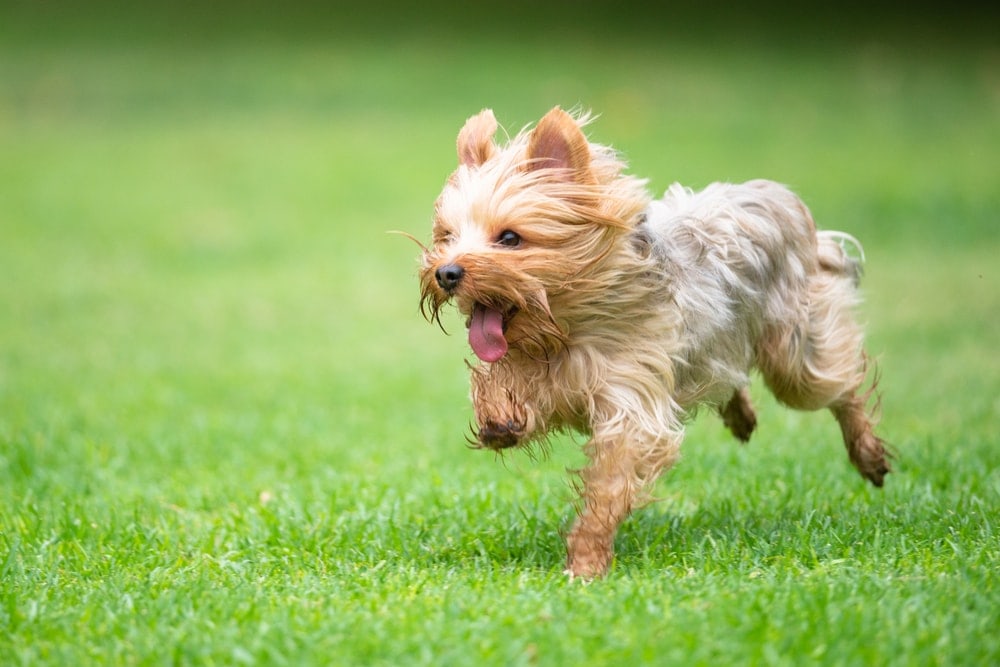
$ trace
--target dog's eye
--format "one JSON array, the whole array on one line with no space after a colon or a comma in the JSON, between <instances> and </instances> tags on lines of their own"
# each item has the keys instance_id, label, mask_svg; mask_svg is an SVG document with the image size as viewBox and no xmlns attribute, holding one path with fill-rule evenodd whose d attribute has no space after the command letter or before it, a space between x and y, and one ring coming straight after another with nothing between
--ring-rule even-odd
<instances>
[{"instance_id":1,"label":"dog's eye","mask_svg":"<svg viewBox=\"0 0 1000 667\"><path fill-rule=\"evenodd\" d=\"M516 247L520 245L521 239L518 234L510 230L506 230L501 232L497 239L497 244L506 247Z\"/></svg>"}]
</instances>

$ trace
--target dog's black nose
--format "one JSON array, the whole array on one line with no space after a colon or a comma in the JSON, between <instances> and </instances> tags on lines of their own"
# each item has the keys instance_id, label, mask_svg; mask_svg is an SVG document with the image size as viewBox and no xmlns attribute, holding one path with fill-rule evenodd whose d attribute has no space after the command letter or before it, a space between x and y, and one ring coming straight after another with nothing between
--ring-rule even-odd
<instances>
[{"instance_id":1,"label":"dog's black nose","mask_svg":"<svg viewBox=\"0 0 1000 667\"><path fill-rule=\"evenodd\" d=\"M435 275L436 281L443 290L450 292L455 289L465 273L462 267L456 264L449 264L441 267L436 270Z\"/></svg>"}]
</instances>

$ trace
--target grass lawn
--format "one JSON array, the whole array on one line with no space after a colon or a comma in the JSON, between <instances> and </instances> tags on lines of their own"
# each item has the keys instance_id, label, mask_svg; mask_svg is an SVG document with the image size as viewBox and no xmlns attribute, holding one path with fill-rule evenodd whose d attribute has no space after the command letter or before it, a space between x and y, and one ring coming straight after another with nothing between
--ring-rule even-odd
<instances>
[{"instance_id":1,"label":"grass lawn","mask_svg":"<svg viewBox=\"0 0 1000 667\"><path fill-rule=\"evenodd\" d=\"M0 24L0 664L428 664L817 664L980 665L1000 663L1000 103L1000 60L994 44L925 32L781 40L715 32L601 32L581 26L546 39L543 29L517 40L441 27L377 33L378 16L354 32L301 14L268 16L64 14L54 4L4 9ZM455 161L454 137L466 117L489 105L512 134L556 104L600 112L590 134L621 149L653 188L764 176L791 184L809 203L820 225L854 233L867 247L864 315L883 374L882 432L899 456L883 491L872 489L851 468L830 415L791 413L754 387L761 423L752 443L740 448L707 412L691 426L682 462L655 488L661 499L622 526L612 574L590 585L566 580L562 540L575 498L566 469L581 465L580 438L565 438L540 462L515 453L502 459L463 446L470 415L463 359L471 356L455 318L450 338L420 319L415 246L389 229L428 238L432 202Z\"/></svg>"}]
</instances>

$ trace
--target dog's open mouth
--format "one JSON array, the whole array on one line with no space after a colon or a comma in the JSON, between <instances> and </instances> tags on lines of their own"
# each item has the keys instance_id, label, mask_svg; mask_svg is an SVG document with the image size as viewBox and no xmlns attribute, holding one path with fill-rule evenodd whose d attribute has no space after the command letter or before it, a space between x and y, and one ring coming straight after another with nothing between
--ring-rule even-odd
<instances>
[{"instance_id":1,"label":"dog's open mouth","mask_svg":"<svg viewBox=\"0 0 1000 667\"><path fill-rule=\"evenodd\" d=\"M474 307L468 322L469 334L469 343L473 351L480 360L491 363L499 360L507 353L508 343L504 334L509 321L516 313L516 308L501 310L493 306L477 302Z\"/></svg>"}]
</instances>

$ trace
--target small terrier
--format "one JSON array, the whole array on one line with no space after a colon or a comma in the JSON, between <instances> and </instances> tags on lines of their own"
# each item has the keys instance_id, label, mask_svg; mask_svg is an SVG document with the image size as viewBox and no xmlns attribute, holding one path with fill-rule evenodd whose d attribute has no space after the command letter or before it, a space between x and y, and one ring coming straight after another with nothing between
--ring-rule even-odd
<instances>
[{"instance_id":1,"label":"small terrier","mask_svg":"<svg viewBox=\"0 0 1000 667\"><path fill-rule=\"evenodd\" d=\"M580 512L567 537L567 571L571 576L596 577L608 572L617 527L647 495L644 490L678 458L685 422L701 404L713 405L736 438L746 442L757 424L748 393L749 372L756 367L779 402L802 411L829 408L839 423L851 463L877 487L889 471L886 450L865 407L878 379L864 390L868 366L861 328L854 318L860 265L843 250L845 241L861 248L848 234L816 230L807 206L786 187L763 179L740 184L713 183L698 193L674 183L662 199L653 200L645 190L646 181L624 173L625 164L611 148L589 142L582 129L591 119L556 108L503 146L494 142L498 124L490 109L470 118L457 136L458 164L435 204L432 245L424 247L420 272L421 310L429 320L438 321L442 307L451 300L467 319L469 344L480 363L470 366L477 446L496 451L545 440L551 432L571 429L588 435Z\"/></svg>"}]
</instances>

